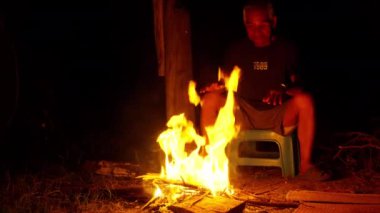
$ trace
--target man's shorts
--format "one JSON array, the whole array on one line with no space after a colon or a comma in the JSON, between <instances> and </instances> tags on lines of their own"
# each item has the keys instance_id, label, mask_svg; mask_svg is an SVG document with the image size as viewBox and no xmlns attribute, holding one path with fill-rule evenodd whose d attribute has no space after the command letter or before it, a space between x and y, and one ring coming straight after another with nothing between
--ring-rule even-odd
<instances>
[{"instance_id":1,"label":"man's shorts","mask_svg":"<svg viewBox=\"0 0 380 213\"><path fill-rule=\"evenodd\" d=\"M241 130L250 129L256 129L271 130L282 135L284 135L283 121L286 108L288 102L283 103L282 105L278 105L273 108L266 110L259 110L257 109L246 101L241 98L235 96L235 114L236 124L239 125Z\"/></svg>"}]
</instances>

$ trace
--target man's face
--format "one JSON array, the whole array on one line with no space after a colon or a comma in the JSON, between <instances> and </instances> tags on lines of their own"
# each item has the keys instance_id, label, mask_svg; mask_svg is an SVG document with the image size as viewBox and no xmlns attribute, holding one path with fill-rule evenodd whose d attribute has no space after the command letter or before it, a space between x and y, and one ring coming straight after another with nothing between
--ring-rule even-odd
<instances>
[{"instance_id":1,"label":"man's face","mask_svg":"<svg viewBox=\"0 0 380 213\"><path fill-rule=\"evenodd\" d=\"M268 13L267 10L259 8L247 8L244 12L244 22L248 37L257 47L262 47L270 45L272 36L272 30L275 26L275 17L270 18Z\"/></svg>"}]
</instances>

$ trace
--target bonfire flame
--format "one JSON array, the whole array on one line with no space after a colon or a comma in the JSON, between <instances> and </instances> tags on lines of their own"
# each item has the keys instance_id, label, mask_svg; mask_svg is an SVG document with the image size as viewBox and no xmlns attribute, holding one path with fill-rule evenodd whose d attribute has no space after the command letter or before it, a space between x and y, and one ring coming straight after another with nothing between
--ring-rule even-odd
<instances>
[{"instance_id":1,"label":"bonfire flame","mask_svg":"<svg viewBox=\"0 0 380 213\"><path fill-rule=\"evenodd\" d=\"M228 91L225 105L220 110L218 116L214 125L206 127L206 131L208 136L208 142L206 145L206 138L197 134L192 122L187 120L184 114L175 115L171 117L167 124L168 129L161 133L157 140L161 148L165 153L165 165L161 170L161 178L173 181L178 181L208 189L214 195L221 192L231 193L232 192L229 180L228 161L225 151L227 144L238 134L238 127L235 126L235 120L233 111L234 107L234 93L237 89L238 81L240 73L240 69L235 67L228 79L228 77L221 75L224 80L226 88ZM190 82L189 89L189 100L196 105L201 101L195 90L195 82ZM196 143L196 148L190 153L186 152L185 145L191 143ZM203 145L208 155L200 155L200 151Z\"/></svg>"},{"instance_id":2,"label":"bonfire flame","mask_svg":"<svg viewBox=\"0 0 380 213\"><path fill-rule=\"evenodd\" d=\"M196 106L199 104L201 99L200 98L196 91L196 83L194 81L190 81L189 83L188 94L190 103L194 104Z\"/></svg>"},{"instance_id":3,"label":"bonfire flame","mask_svg":"<svg viewBox=\"0 0 380 213\"><path fill-rule=\"evenodd\" d=\"M165 164L161 169L160 177L153 175L143 175L144 179L164 180L170 183L180 183L180 185L174 184L170 184L163 188L155 184L156 190L152 198L144 207L144 208L156 199L160 198L164 198L170 203L175 202L182 197L198 193L193 189L195 187L206 189L206 194L210 193L214 195L225 193L231 195L233 191L229 181L229 176L228 159L225 152L226 147L231 140L238 134L239 127L235 126L234 107L234 94L237 90L238 82L240 75L240 69L236 66L228 77L219 70L219 78L224 80L227 91L227 96L225 105L220 109L216 120L213 126L206 126L208 141L205 137L198 135L191 121L187 120L184 114L175 115L171 117L167 123L167 129L159 135L157 141L165 154ZM196 82L190 81L188 93L190 102L196 105L202 102L196 91ZM195 144L196 148L190 152L186 150L186 144ZM190 189L185 186L192 186Z\"/></svg>"}]
</instances>

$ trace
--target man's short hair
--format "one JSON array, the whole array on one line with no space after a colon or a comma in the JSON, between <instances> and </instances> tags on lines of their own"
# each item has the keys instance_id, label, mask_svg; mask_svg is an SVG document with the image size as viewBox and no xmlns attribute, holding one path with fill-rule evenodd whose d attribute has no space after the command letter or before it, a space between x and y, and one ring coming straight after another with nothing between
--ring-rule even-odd
<instances>
[{"instance_id":1,"label":"man's short hair","mask_svg":"<svg viewBox=\"0 0 380 213\"><path fill-rule=\"evenodd\" d=\"M274 20L272 19L276 16L273 4L274 3L270 0L248 0L245 4L243 8L243 12L244 14L246 10L253 9L260 9L265 10L268 12L268 16L270 20Z\"/></svg>"}]
</instances>

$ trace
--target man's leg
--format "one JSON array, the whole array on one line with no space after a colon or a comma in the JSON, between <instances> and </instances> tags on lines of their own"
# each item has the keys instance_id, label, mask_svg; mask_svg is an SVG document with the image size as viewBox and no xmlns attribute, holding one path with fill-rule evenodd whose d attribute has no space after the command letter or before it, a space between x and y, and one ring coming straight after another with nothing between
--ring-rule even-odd
<instances>
[{"instance_id":1,"label":"man's leg","mask_svg":"<svg viewBox=\"0 0 380 213\"><path fill-rule=\"evenodd\" d=\"M300 143L300 156L301 160L300 165L300 173L302 174L309 170L313 165L311 161L313 144L314 140L315 132L315 116L314 103L313 99L310 94L305 93L301 93L296 95L291 99L286 108L284 118L283 125L285 130L297 125L298 129L298 139Z\"/></svg>"},{"instance_id":2,"label":"man's leg","mask_svg":"<svg viewBox=\"0 0 380 213\"><path fill-rule=\"evenodd\" d=\"M205 127L208 126L212 125L215 123L219 110L225 103L226 99L223 93L221 92L210 92L205 94L202 98L201 117L200 122L202 134L203 136L207 136L206 135Z\"/></svg>"}]
</instances>

